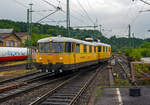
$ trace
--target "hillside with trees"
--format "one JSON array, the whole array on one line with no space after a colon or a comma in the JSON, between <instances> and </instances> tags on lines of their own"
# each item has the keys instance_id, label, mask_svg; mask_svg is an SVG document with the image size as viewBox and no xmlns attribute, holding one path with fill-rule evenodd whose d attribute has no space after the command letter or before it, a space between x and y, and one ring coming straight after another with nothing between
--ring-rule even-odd
<instances>
[{"instance_id":1,"label":"hillside with trees","mask_svg":"<svg viewBox=\"0 0 150 105\"><path fill-rule=\"evenodd\" d=\"M150 38L145 40L144 40L137 38L126 38L124 37L120 38L115 37L117 36L113 36L110 38L105 37L101 32L97 30L83 29L76 29L70 28L70 36L67 35L67 31L65 27L61 26L56 26L45 24L33 23L32 26L33 27L32 30L33 33L32 38L32 42L35 47L36 45L37 40L38 40L45 37L55 36L60 35L68 37L77 38L75 39L80 39L84 40L87 37L91 37L96 40L97 39L98 39L103 43L107 43L111 45L112 47L112 51L114 52L118 51L125 52L126 49L131 48L129 49L139 48L139 47L144 41L150 42ZM14 28L16 32L27 32L27 23L23 22L17 22L9 20L0 20L0 27L1 29L8 28Z\"/></svg>"},{"instance_id":2,"label":"hillside with trees","mask_svg":"<svg viewBox=\"0 0 150 105\"><path fill-rule=\"evenodd\" d=\"M127 56L128 56L132 58L134 60L138 60L143 57L150 57L150 42L143 42L139 47L135 49L133 48L129 48L125 50L126 57Z\"/></svg>"}]
</instances>

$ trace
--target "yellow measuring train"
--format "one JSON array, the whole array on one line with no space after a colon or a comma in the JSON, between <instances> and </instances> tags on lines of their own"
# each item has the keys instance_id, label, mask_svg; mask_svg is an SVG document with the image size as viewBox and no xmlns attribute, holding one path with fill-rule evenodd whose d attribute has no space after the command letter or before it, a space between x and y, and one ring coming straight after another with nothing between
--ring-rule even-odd
<instances>
[{"instance_id":1,"label":"yellow measuring train","mask_svg":"<svg viewBox=\"0 0 150 105\"><path fill-rule=\"evenodd\" d=\"M44 72L48 71L49 72L53 72L57 73L65 71L74 70L76 70L82 67L84 67L97 64L100 62L103 62L108 60L111 56L111 47L110 45L98 42L89 42L71 38L58 36L59 37L51 37L45 38L38 40L38 52L36 56L36 60L35 65L37 69L41 69Z\"/></svg>"}]
</instances>

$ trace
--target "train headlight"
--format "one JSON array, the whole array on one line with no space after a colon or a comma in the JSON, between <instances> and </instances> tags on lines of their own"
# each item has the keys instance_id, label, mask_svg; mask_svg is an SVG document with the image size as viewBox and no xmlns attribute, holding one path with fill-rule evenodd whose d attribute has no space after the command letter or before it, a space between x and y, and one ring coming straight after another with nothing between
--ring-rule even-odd
<instances>
[{"instance_id":1,"label":"train headlight","mask_svg":"<svg viewBox=\"0 0 150 105\"><path fill-rule=\"evenodd\" d=\"M42 57L40 57L39 60L42 60Z\"/></svg>"},{"instance_id":2,"label":"train headlight","mask_svg":"<svg viewBox=\"0 0 150 105\"><path fill-rule=\"evenodd\" d=\"M63 57L58 58L61 60L63 60Z\"/></svg>"}]
</instances>

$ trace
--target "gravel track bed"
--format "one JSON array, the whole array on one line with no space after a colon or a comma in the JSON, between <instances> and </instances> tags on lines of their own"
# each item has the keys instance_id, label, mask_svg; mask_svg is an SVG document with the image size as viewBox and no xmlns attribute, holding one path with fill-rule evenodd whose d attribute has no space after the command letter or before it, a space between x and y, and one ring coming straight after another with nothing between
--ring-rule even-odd
<instances>
[{"instance_id":1,"label":"gravel track bed","mask_svg":"<svg viewBox=\"0 0 150 105\"><path fill-rule=\"evenodd\" d=\"M61 80L59 81L58 81L52 84L48 84L37 89L35 89L32 91L22 94L17 97L11 99L7 101L0 104L1 105L27 105L31 102L35 100L39 97L45 94L46 92L47 94L47 91L51 90L57 86L65 80Z\"/></svg>"},{"instance_id":2,"label":"gravel track bed","mask_svg":"<svg viewBox=\"0 0 150 105\"><path fill-rule=\"evenodd\" d=\"M95 102L97 94L100 94L98 92L98 88L105 87L106 86L110 86L110 82L108 81L110 81L109 70L109 68L108 70L105 66L104 68L100 68L102 69L101 72L99 72L97 76L96 75L95 80L96 78L94 88L90 98L89 103L88 105L96 105Z\"/></svg>"},{"instance_id":3,"label":"gravel track bed","mask_svg":"<svg viewBox=\"0 0 150 105\"><path fill-rule=\"evenodd\" d=\"M113 73L118 73L118 75L120 80L128 80L129 79L126 74L127 73L130 76L130 68L129 68L129 63L128 60L125 57L122 57L121 55L118 55L117 53L115 58L115 62L116 62L114 67L113 67ZM122 64L122 66L120 64ZM125 68L125 71L124 71ZM125 73L126 70L126 73ZM119 64L119 63L121 63ZM122 67L123 66L123 68ZM124 68L124 69L123 69Z\"/></svg>"},{"instance_id":4,"label":"gravel track bed","mask_svg":"<svg viewBox=\"0 0 150 105\"><path fill-rule=\"evenodd\" d=\"M96 83L97 81L97 86L109 86L110 85L109 82L109 70L105 68L103 68L103 70L98 74L96 78L97 78Z\"/></svg>"},{"instance_id":5,"label":"gravel track bed","mask_svg":"<svg viewBox=\"0 0 150 105\"><path fill-rule=\"evenodd\" d=\"M24 63L22 64L11 65L9 66L10 65L4 66L0 66L0 72L6 71L15 70L26 69L26 63Z\"/></svg>"}]
</instances>

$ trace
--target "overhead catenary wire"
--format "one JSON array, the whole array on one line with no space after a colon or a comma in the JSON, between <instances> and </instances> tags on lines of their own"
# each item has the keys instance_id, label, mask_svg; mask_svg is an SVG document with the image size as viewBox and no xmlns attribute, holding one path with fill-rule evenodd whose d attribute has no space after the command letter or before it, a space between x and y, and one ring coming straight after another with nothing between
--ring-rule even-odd
<instances>
[{"instance_id":1,"label":"overhead catenary wire","mask_svg":"<svg viewBox=\"0 0 150 105\"><path fill-rule=\"evenodd\" d=\"M128 23L126 26L125 30L123 31L127 32L128 28L128 26L129 24L133 26L133 25L138 18L139 18L141 13L138 11L142 11L144 7L144 5L141 5L143 6L139 8L140 10L135 9L137 10L137 14L136 12L135 16L131 16L133 17ZM137 2L136 1L136 3L137 3Z\"/></svg>"},{"instance_id":2,"label":"overhead catenary wire","mask_svg":"<svg viewBox=\"0 0 150 105\"><path fill-rule=\"evenodd\" d=\"M77 1L79 5L83 10L87 16L89 20L90 20L93 25L94 23L94 22L91 18L88 13L82 5L79 0L77 0Z\"/></svg>"},{"instance_id":3,"label":"overhead catenary wire","mask_svg":"<svg viewBox=\"0 0 150 105\"><path fill-rule=\"evenodd\" d=\"M41 0L43 1L51 6L57 10L57 9L61 10L62 9L58 6L53 5L53 4L45 0Z\"/></svg>"},{"instance_id":4,"label":"overhead catenary wire","mask_svg":"<svg viewBox=\"0 0 150 105\"><path fill-rule=\"evenodd\" d=\"M84 24L86 24L88 23L84 20L86 19L82 19L86 16L82 15L85 13L81 13L81 10L80 12L73 8L71 8L70 11L74 12L70 14L71 17L75 19L75 20L80 22ZM74 5L76 4L72 1L70 1L72 5L73 3ZM62 3L60 3L66 6L66 3L64 2ZM66 14L66 11L65 10L61 11ZM79 17L80 14L81 18ZM77 4L76 6L78 6ZM72 7L71 5L70 7ZM78 16L76 16L77 14Z\"/></svg>"},{"instance_id":5,"label":"overhead catenary wire","mask_svg":"<svg viewBox=\"0 0 150 105\"><path fill-rule=\"evenodd\" d=\"M84 17L82 18L86 17L86 15L82 9L83 8L79 8L74 10L74 8L71 8L71 10L76 11L75 14L76 12L82 16L80 17ZM78 2L74 3L76 2L71 1L74 6L77 7L79 6Z\"/></svg>"},{"instance_id":6,"label":"overhead catenary wire","mask_svg":"<svg viewBox=\"0 0 150 105\"><path fill-rule=\"evenodd\" d=\"M83 20L82 20L79 18L71 14L69 15L71 16L75 19L81 22L83 22ZM47 4L51 5L51 3L47 2L49 1L43 0L41 1L46 1ZM61 11L66 14L66 10L65 12L61 7ZM57 7L53 5L53 6L56 10ZM85 23L86 22L84 22L84 23Z\"/></svg>"},{"instance_id":7,"label":"overhead catenary wire","mask_svg":"<svg viewBox=\"0 0 150 105\"><path fill-rule=\"evenodd\" d=\"M47 12L52 10L38 10L40 11L36 10L33 10L34 13L40 16L44 16L43 17L45 16L41 13L43 12ZM28 8L30 8L28 6L23 3L16 0L13 0L15 3L27 9ZM84 24L87 24L85 21L78 17L71 14L70 16L76 20L79 21ZM42 1L46 2L50 5L56 9L57 7L58 9L58 7L50 3L47 2L49 1L43 0ZM63 10L62 11L63 13L67 13ZM50 21L55 21L52 19L50 19ZM79 15L83 17L83 15L81 14ZM73 11L76 13L74 9ZM37 23L39 21L38 19ZM47 18L49 21L48 17ZM59 0L55 0L57 1Z\"/></svg>"},{"instance_id":8,"label":"overhead catenary wire","mask_svg":"<svg viewBox=\"0 0 150 105\"><path fill-rule=\"evenodd\" d=\"M125 15L124 14L124 18L121 19L123 20L128 18L126 17L134 17L130 15L132 14L131 13L133 8L133 6L136 4L132 3L129 5L129 7ZM127 22L123 24L124 29L120 32L122 33L126 33L126 32L128 29L128 25L132 23L129 21L132 21L132 19L128 19L128 21L125 21Z\"/></svg>"},{"instance_id":9,"label":"overhead catenary wire","mask_svg":"<svg viewBox=\"0 0 150 105\"><path fill-rule=\"evenodd\" d=\"M142 0L139 0L148 5L150 5L150 3L146 1Z\"/></svg>"},{"instance_id":10,"label":"overhead catenary wire","mask_svg":"<svg viewBox=\"0 0 150 105\"><path fill-rule=\"evenodd\" d=\"M26 5L21 2L20 2L16 0L11 0L13 1L17 4L26 9L30 8L29 7L29 6ZM38 12L40 12L40 11L32 11L34 12L38 15L41 16L45 16L41 13ZM42 10L41 11L41 12L44 11L42 12L50 11L52 10ZM52 20L52 21L54 20L50 19L48 20Z\"/></svg>"},{"instance_id":11,"label":"overhead catenary wire","mask_svg":"<svg viewBox=\"0 0 150 105\"><path fill-rule=\"evenodd\" d=\"M53 14L57 12L59 10L55 10L55 11L49 14L36 22L36 23L40 23L40 22L48 17Z\"/></svg>"},{"instance_id":12,"label":"overhead catenary wire","mask_svg":"<svg viewBox=\"0 0 150 105\"><path fill-rule=\"evenodd\" d=\"M83 20L82 20L79 18L71 14L70 15L70 16L79 21L83 23L87 23ZM63 10L62 12L65 13L67 12Z\"/></svg>"},{"instance_id":13,"label":"overhead catenary wire","mask_svg":"<svg viewBox=\"0 0 150 105\"><path fill-rule=\"evenodd\" d=\"M55 10L33 10L33 12L46 12L53 11Z\"/></svg>"},{"instance_id":14,"label":"overhead catenary wire","mask_svg":"<svg viewBox=\"0 0 150 105\"><path fill-rule=\"evenodd\" d=\"M90 4L89 0L87 0L87 3L90 9L93 10L92 6Z\"/></svg>"},{"instance_id":15,"label":"overhead catenary wire","mask_svg":"<svg viewBox=\"0 0 150 105\"><path fill-rule=\"evenodd\" d=\"M25 8L27 8L29 7L20 2L16 0L11 0L13 1L21 6Z\"/></svg>"}]
</instances>

